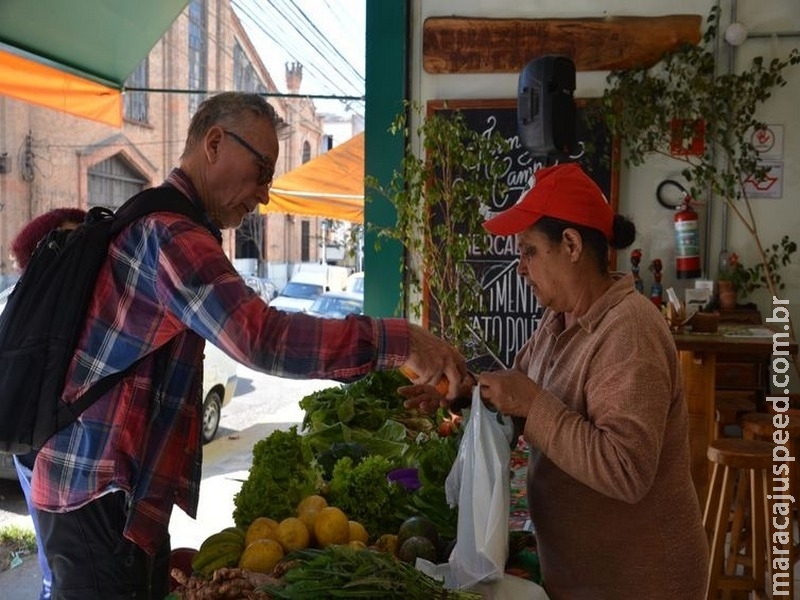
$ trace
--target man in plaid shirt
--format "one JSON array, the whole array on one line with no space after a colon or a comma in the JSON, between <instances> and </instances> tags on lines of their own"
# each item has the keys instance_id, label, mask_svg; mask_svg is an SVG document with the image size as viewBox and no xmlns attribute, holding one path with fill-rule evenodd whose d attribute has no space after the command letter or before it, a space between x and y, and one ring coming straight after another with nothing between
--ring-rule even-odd
<instances>
[{"instance_id":1,"label":"man in plaid shirt","mask_svg":"<svg viewBox=\"0 0 800 600\"><path fill-rule=\"evenodd\" d=\"M74 400L101 377L135 365L131 372L42 448L35 463L32 485L34 503L39 510L43 541L54 576L53 599L163 598L167 592L170 547L168 525L173 504L196 517L202 460L200 436L202 361L205 339L214 343L242 364L275 375L293 378L322 378L350 381L373 371L406 366L420 374L417 383L436 383L444 373L451 382L451 398L467 371L463 360L451 346L407 320L351 316L343 320L321 320L300 313L288 314L269 308L243 281L221 249L221 228L235 228L259 203L267 204L278 153L277 120L273 108L257 94L222 93L205 100L192 119L180 164L161 185L173 186L204 212L208 223L200 224L178 213L153 213L128 226L112 242L106 262L102 267L63 393L65 401ZM152 352L169 342L168 361Z\"/></svg>"}]
</instances>

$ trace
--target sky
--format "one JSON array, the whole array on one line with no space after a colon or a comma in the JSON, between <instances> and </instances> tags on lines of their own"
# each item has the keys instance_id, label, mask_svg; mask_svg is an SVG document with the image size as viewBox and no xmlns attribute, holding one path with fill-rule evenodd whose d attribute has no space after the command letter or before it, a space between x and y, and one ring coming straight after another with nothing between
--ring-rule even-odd
<instances>
[{"instance_id":1,"label":"sky","mask_svg":"<svg viewBox=\"0 0 800 600\"><path fill-rule=\"evenodd\" d=\"M365 93L364 75L365 71L365 0L232 0L231 4L280 92L286 93L285 66L286 62L299 62L303 67L301 93L336 96L363 97ZM314 98L318 112L336 113L348 119L352 110L363 116L365 102L321 99Z\"/></svg>"}]
</instances>

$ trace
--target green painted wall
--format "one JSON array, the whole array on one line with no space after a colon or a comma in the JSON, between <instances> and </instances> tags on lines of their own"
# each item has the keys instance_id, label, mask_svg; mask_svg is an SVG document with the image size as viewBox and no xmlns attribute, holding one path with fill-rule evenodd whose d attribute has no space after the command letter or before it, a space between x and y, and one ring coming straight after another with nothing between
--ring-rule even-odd
<instances>
[{"instance_id":1,"label":"green painted wall","mask_svg":"<svg viewBox=\"0 0 800 600\"><path fill-rule=\"evenodd\" d=\"M366 99L365 122L365 174L377 177L383 186L388 184L396 167L401 163L404 145L402 137L392 135L387 131L393 119L403 108L403 101L408 95L408 76L407 63L409 38L408 27L408 8L406 0L366 0ZM370 225L389 226L395 224L395 211L391 202L366 189L365 216L364 267L365 273L365 313L377 317L395 316L401 296L401 274L399 270L402 248L399 243L382 240L379 253L375 248L376 236Z\"/></svg>"}]
</instances>

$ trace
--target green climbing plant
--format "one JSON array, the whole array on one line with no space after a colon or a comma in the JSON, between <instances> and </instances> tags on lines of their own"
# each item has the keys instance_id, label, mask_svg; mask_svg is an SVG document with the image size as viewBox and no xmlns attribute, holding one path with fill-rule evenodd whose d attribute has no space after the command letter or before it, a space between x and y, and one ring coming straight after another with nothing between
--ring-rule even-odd
<instances>
[{"instance_id":1,"label":"green climbing plant","mask_svg":"<svg viewBox=\"0 0 800 600\"><path fill-rule=\"evenodd\" d=\"M484 207L492 196L505 194L503 157L510 151L510 144L500 133L482 134L470 129L460 111L443 110L426 116L419 104L407 103L404 111L395 118L390 128L391 134L404 136L405 149L401 163L394 171L388 184L382 185L375 177L367 177L366 186L389 200L396 210L397 218L393 226L377 227L377 244L386 239L398 240L405 251L399 267L403 276L403 296L411 314L417 318L427 316L429 329L448 340L467 354L469 345L475 334L470 329L468 316L479 308L482 298L481 289L469 257L486 251L489 240L482 227ZM408 121L416 113L419 123L412 135ZM422 156L414 151L414 142L421 140Z\"/></svg>"}]
</instances>

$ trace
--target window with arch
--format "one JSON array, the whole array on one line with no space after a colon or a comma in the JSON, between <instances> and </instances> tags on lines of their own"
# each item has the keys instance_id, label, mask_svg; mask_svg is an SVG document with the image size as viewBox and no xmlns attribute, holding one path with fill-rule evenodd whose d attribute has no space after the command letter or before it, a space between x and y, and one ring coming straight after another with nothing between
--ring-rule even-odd
<instances>
[{"instance_id":1,"label":"window with arch","mask_svg":"<svg viewBox=\"0 0 800 600\"><path fill-rule=\"evenodd\" d=\"M302 164L304 164L311 159L311 147L308 141L303 142L302 159Z\"/></svg>"},{"instance_id":2,"label":"window with arch","mask_svg":"<svg viewBox=\"0 0 800 600\"><path fill-rule=\"evenodd\" d=\"M132 196L149 185L148 179L137 170L120 152L94 165L88 169L88 207L101 206L116 209Z\"/></svg>"}]
</instances>

